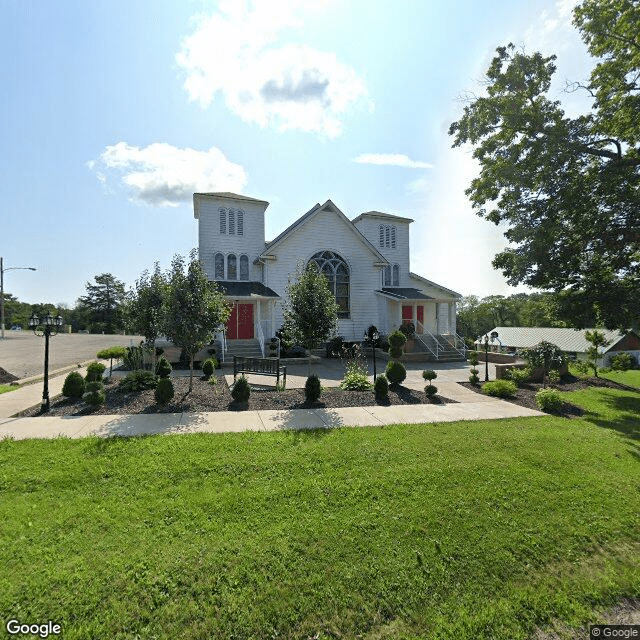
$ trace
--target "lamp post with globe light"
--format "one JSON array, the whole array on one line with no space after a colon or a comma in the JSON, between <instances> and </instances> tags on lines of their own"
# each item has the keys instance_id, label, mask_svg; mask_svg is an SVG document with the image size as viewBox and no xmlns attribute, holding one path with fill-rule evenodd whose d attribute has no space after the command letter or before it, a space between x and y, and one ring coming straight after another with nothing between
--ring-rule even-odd
<instances>
[{"instance_id":1,"label":"lamp post with globe light","mask_svg":"<svg viewBox=\"0 0 640 640\"><path fill-rule=\"evenodd\" d=\"M35 271L37 269L33 267L14 267L4 268L2 256L0 259L0 329L1 339L5 339L5 320L4 297L4 271L17 270L23 269Z\"/></svg>"},{"instance_id":2,"label":"lamp post with globe light","mask_svg":"<svg viewBox=\"0 0 640 640\"><path fill-rule=\"evenodd\" d=\"M49 349L49 339L51 335L57 335L61 329L63 322L62 316L53 317L50 312L40 320L35 312L30 318L28 324L29 328L33 330L34 334L45 337L44 383L41 411L44 412L49 410L50 406L48 383Z\"/></svg>"}]
</instances>

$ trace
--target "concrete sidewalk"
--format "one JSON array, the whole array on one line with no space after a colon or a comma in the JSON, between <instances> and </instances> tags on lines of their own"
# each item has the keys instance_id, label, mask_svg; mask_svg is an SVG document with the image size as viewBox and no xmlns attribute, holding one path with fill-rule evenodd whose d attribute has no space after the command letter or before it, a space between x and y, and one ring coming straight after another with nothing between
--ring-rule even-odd
<instances>
[{"instance_id":1,"label":"concrete sidewalk","mask_svg":"<svg viewBox=\"0 0 640 640\"><path fill-rule=\"evenodd\" d=\"M40 404L42 395L42 382L24 386L18 390L0 395L0 439L8 437L13 439L66 437L77 438L93 435L104 437L207 432L212 433L228 432L293 430L322 428L327 429L345 426L376 426L400 423L427 423L537 416L545 414L501 400L478 394L457 384L468 377L468 366L462 365L455 366L447 365L439 369L436 383L439 395L454 401L441 405L403 405L314 409L209 412L193 413L117 415L96 415L65 417L44 417L12 418L16 413ZM337 386L338 374L333 363L328 363L324 368L318 367L316 371L325 387ZM421 391L425 384L420 373L424 365L409 368L404 386ZM50 398L60 394L66 376L60 375L49 379ZM303 386L306 379L306 366L304 371L297 371L288 378L288 387ZM85 376L86 368L76 369Z\"/></svg>"}]
</instances>

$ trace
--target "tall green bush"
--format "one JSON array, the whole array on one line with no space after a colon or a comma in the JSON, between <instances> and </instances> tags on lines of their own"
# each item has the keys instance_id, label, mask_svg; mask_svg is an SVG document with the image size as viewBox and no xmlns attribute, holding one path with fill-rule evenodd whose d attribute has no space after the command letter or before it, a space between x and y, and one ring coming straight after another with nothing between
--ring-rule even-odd
<instances>
[{"instance_id":1,"label":"tall green bush","mask_svg":"<svg viewBox=\"0 0 640 640\"><path fill-rule=\"evenodd\" d=\"M155 398L157 403L163 405L168 403L174 396L174 389L173 384L170 378L166 377L167 378L160 378L158 382L154 392Z\"/></svg>"},{"instance_id":2,"label":"tall green bush","mask_svg":"<svg viewBox=\"0 0 640 640\"><path fill-rule=\"evenodd\" d=\"M316 401L320 398L321 392L321 384L319 379L317 375L313 374L307 378L305 385L305 400L308 404Z\"/></svg>"},{"instance_id":3,"label":"tall green bush","mask_svg":"<svg viewBox=\"0 0 640 640\"><path fill-rule=\"evenodd\" d=\"M389 392L389 383L385 375L381 374L382 375L377 376L374 385L374 392L377 400L382 401L388 398Z\"/></svg>"},{"instance_id":4,"label":"tall green bush","mask_svg":"<svg viewBox=\"0 0 640 640\"><path fill-rule=\"evenodd\" d=\"M155 370L157 376L164 379L169 378L172 371L172 366L165 356L161 356L157 362Z\"/></svg>"},{"instance_id":5,"label":"tall green bush","mask_svg":"<svg viewBox=\"0 0 640 640\"><path fill-rule=\"evenodd\" d=\"M392 386L396 386L405 380L406 376L406 369L404 365L400 362L396 360L390 360L387 364L385 375L389 382Z\"/></svg>"},{"instance_id":6,"label":"tall green bush","mask_svg":"<svg viewBox=\"0 0 640 640\"><path fill-rule=\"evenodd\" d=\"M231 394L235 401L240 403L244 403L248 402L251 393L251 389L247 379L243 374L237 380L234 385L232 389Z\"/></svg>"},{"instance_id":7,"label":"tall green bush","mask_svg":"<svg viewBox=\"0 0 640 640\"><path fill-rule=\"evenodd\" d=\"M388 338L389 345L389 353L392 358L397 359L402 356L402 348L406 342L406 336L400 331L397 330L389 334Z\"/></svg>"},{"instance_id":8,"label":"tall green bush","mask_svg":"<svg viewBox=\"0 0 640 640\"><path fill-rule=\"evenodd\" d=\"M106 367L103 363L97 362L91 362L87 368L86 381L91 382L102 381L103 375Z\"/></svg>"},{"instance_id":9,"label":"tall green bush","mask_svg":"<svg viewBox=\"0 0 640 640\"><path fill-rule=\"evenodd\" d=\"M65 397L72 398L81 398L85 391L85 381L82 375L79 372L73 371L66 376L62 391L62 393Z\"/></svg>"}]
</instances>

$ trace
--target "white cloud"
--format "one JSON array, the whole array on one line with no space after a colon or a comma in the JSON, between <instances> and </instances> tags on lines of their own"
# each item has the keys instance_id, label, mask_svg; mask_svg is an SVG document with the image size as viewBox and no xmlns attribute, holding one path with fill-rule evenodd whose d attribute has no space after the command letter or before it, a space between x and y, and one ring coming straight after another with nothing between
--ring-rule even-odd
<instances>
[{"instance_id":1,"label":"white cloud","mask_svg":"<svg viewBox=\"0 0 640 640\"><path fill-rule=\"evenodd\" d=\"M183 202L190 202L194 192L221 191L241 192L248 181L243 167L228 160L218 148L212 146L207 152L188 148L178 148L166 143L155 143L143 148L132 146L124 142L120 142L114 145L107 146L97 160L88 162L88 167L95 172L98 179L103 184L107 183L107 174L117 174L122 184L131 195L131 199L143 202L153 206L177 206Z\"/></svg>"},{"instance_id":2,"label":"white cloud","mask_svg":"<svg viewBox=\"0 0 640 640\"><path fill-rule=\"evenodd\" d=\"M404 154L386 153L387 154L377 153L369 153L365 154L361 154L355 158L353 158L353 162L364 164L368 164L389 166L393 166L416 169L432 169L434 165L426 162L413 160Z\"/></svg>"},{"instance_id":3,"label":"white cloud","mask_svg":"<svg viewBox=\"0 0 640 640\"><path fill-rule=\"evenodd\" d=\"M342 117L368 95L366 87L353 68L339 61L334 53L323 52L306 45L281 42L285 30L303 26L303 12L322 9L327 2L304 3L299 0L289 0L285 2L237 0L233 2L221 2L218 13L198 18L193 33L183 40L181 50L176 56L177 65L185 72L184 86L191 100L206 108L210 105L218 93L222 95L228 108L245 121L265 126L276 126L279 130L296 129L317 133L334 138L342 132Z\"/></svg>"}]
</instances>

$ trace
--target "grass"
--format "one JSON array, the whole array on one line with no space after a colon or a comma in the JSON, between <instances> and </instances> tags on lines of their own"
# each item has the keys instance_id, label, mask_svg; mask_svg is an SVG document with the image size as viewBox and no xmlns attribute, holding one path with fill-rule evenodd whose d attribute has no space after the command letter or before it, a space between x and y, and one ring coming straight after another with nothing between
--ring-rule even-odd
<instances>
[{"instance_id":1,"label":"grass","mask_svg":"<svg viewBox=\"0 0 640 640\"><path fill-rule=\"evenodd\" d=\"M1 394L19 389L20 387L16 385L12 385L0 384L0 394Z\"/></svg>"},{"instance_id":2,"label":"grass","mask_svg":"<svg viewBox=\"0 0 640 640\"><path fill-rule=\"evenodd\" d=\"M617 371L613 370L607 373L599 372L599 376L606 379L640 389L640 369L635 369L637 370Z\"/></svg>"},{"instance_id":3,"label":"grass","mask_svg":"<svg viewBox=\"0 0 640 640\"><path fill-rule=\"evenodd\" d=\"M559 619L572 626L594 620L593 608L640 595L640 465L640 393L591 388L566 395L586 410L580 420L551 417L324 431L162 436L134 438L0 441L0 609L5 619L59 622L65 638L386 638L525 639L535 628Z\"/></svg>"}]
</instances>

